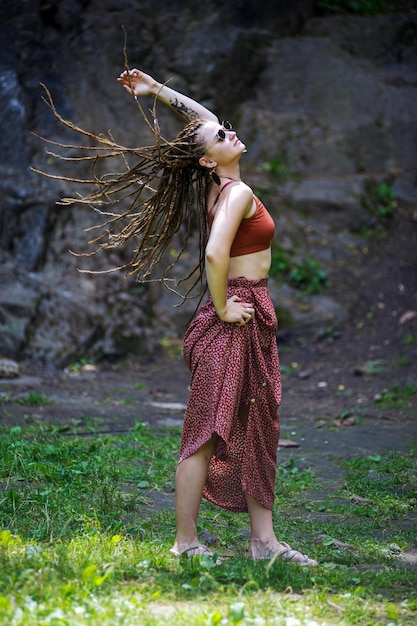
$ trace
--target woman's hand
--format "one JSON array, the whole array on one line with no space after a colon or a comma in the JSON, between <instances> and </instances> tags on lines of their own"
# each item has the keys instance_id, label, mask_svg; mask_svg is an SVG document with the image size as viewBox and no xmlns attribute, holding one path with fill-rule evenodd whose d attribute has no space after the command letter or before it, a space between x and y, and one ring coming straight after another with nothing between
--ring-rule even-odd
<instances>
[{"instance_id":1,"label":"woman's hand","mask_svg":"<svg viewBox=\"0 0 417 626\"><path fill-rule=\"evenodd\" d=\"M222 321L229 323L234 323L240 326L245 325L253 319L255 315L255 311L251 303L242 302L242 301L238 296L234 295L227 300L225 310L219 313L218 314Z\"/></svg>"},{"instance_id":2,"label":"woman's hand","mask_svg":"<svg viewBox=\"0 0 417 626\"><path fill-rule=\"evenodd\" d=\"M149 75L144 73L137 69L134 69L122 72L117 80L127 92L135 96L144 96L154 94L158 85L157 81Z\"/></svg>"},{"instance_id":3,"label":"woman's hand","mask_svg":"<svg viewBox=\"0 0 417 626\"><path fill-rule=\"evenodd\" d=\"M126 91L136 97L143 96L152 95L156 96L158 100L171 109L188 123L189 122L196 119L209 120L219 122L218 118L208 109L194 100L157 81L152 77L137 69L124 70L117 79Z\"/></svg>"}]
</instances>

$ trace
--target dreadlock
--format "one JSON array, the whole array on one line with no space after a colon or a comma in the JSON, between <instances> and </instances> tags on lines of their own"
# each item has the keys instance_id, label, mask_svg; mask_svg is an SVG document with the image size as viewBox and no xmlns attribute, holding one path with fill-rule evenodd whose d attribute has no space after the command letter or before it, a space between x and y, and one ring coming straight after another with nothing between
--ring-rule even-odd
<instances>
[{"instance_id":1,"label":"dreadlock","mask_svg":"<svg viewBox=\"0 0 417 626\"><path fill-rule=\"evenodd\" d=\"M206 214L207 187L210 179L208 170L200 165L198 160L204 153L204 146L198 136L204 121L200 119L189 122L172 142L161 137L155 111L156 101L153 110L154 123L152 127L136 99L141 114L155 136L155 145L138 148L130 148L117 144L111 135L95 135L62 118L56 109L49 90L43 85L47 97L46 101L57 119L68 128L89 138L93 144L89 146L69 145L39 137L44 141L67 150L76 149L81 151L81 156L71 157L47 151L50 156L66 161L88 162L90 166L90 175L83 179L54 175L32 168L36 172L54 179L93 186L93 191L74 197L63 197L58 204L71 205L81 203L90 205L103 219L101 223L86 230L98 229L101 233L88 242L95 245L95 251L78 256L92 256L102 250L120 248L130 240L135 241L132 259L117 267L102 271L80 270L92 273L103 273L124 270L128 276L135 275L139 283L154 280L162 282L169 290L178 292L168 284L174 279L167 277L183 254L194 230L196 220L199 237L199 254L198 263L188 274L177 281L177 285L193 278L182 297L186 299L196 286L200 286L200 295L204 292L203 284L204 254L208 236ZM183 237L183 243L173 262L162 270L162 277L150 278L153 271L160 262L172 239L181 230ZM99 174L102 164L116 158L123 163L123 172ZM128 161L132 156L136 162L131 167Z\"/></svg>"}]
</instances>

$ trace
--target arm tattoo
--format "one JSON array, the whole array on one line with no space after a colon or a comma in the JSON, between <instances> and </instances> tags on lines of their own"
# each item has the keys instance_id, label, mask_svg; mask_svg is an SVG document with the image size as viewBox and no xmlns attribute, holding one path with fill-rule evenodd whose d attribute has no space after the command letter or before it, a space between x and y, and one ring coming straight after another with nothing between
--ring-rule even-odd
<instances>
[{"instance_id":1,"label":"arm tattoo","mask_svg":"<svg viewBox=\"0 0 417 626\"><path fill-rule=\"evenodd\" d=\"M172 108L178 112L181 116L186 118L189 122L195 120L199 117L195 111L188 107L183 103L176 98L169 101Z\"/></svg>"}]
</instances>

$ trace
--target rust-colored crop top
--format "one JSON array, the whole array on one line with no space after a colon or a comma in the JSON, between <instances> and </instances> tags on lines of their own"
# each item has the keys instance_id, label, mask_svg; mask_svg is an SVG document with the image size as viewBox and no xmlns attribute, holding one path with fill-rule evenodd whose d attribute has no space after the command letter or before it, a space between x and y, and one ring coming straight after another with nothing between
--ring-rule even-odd
<instances>
[{"instance_id":1,"label":"rust-colored crop top","mask_svg":"<svg viewBox=\"0 0 417 626\"><path fill-rule=\"evenodd\" d=\"M232 244L230 252L230 257L240 256L265 250L269 248L275 231L275 226L274 221L261 201L254 195L256 206L255 212L251 217L242 219ZM209 213L208 221L210 229L214 219L213 210L223 189L234 181L230 181L221 188Z\"/></svg>"}]
</instances>

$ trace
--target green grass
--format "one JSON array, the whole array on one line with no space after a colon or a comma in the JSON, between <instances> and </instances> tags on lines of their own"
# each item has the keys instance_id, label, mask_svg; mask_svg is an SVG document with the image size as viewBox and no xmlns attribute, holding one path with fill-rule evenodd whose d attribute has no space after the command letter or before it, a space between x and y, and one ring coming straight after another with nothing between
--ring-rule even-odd
<instances>
[{"instance_id":1,"label":"green grass","mask_svg":"<svg viewBox=\"0 0 417 626\"><path fill-rule=\"evenodd\" d=\"M52 400L38 393L39 392L29 391L28 393L19 397L12 399L9 394L2 394L0 397L0 404L10 403L32 407L38 407L43 406L49 404Z\"/></svg>"},{"instance_id":2,"label":"green grass","mask_svg":"<svg viewBox=\"0 0 417 626\"><path fill-rule=\"evenodd\" d=\"M169 553L175 532L172 492L179 441L179 430L154 430L141 423L124 435L83 435L42 424L25 428L2 428L0 435L0 623L11 626L43 624L76 626L93 625L242 625L382 625L415 623L417 604L417 569L404 567L398 559L400 552L415 545L415 528L405 523L416 507L417 464L415 447L407 454L340 460L346 467L346 480L338 502L324 494L320 502L312 502L309 493L320 488L305 458L278 464L275 519L276 534L320 561L319 568L305 569L280 562L253 562L246 558L248 516L228 513L207 503L202 504L199 532L219 539L213 548L227 557L219 568L208 558L174 560ZM370 501L360 505L351 503L352 493ZM157 497L165 498L162 505L152 506ZM348 547L337 547L334 540L346 542Z\"/></svg>"},{"instance_id":3,"label":"green grass","mask_svg":"<svg viewBox=\"0 0 417 626\"><path fill-rule=\"evenodd\" d=\"M341 465L346 468L346 475L343 489L331 497L324 505L320 504L322 511L340 513L348 520L352 517L364 519L367 527L366 519L376 531L391 525L394 521L402 519L417 512L417 448L406 455L392 452L383 456L379 455L364 457L354 457L345 461L341 461ZM400 532L398 541L402 546L407 545L407 539ZM387 545L381 545L382 552L386 551Z\"/></svg>"},{"instance_id":4,"label":"green grass","mask_svg":"<svg viewBox=\"0 0 417 626\"><path fill-rule=\"evenodd\" d=\"M413 384L409 385L401 385L393 384L388 389L383 391L375 400L379 407L383 408L406 409L409 402L415 399L417 395L417 385Z\"/></svg>"}]
</instances>

